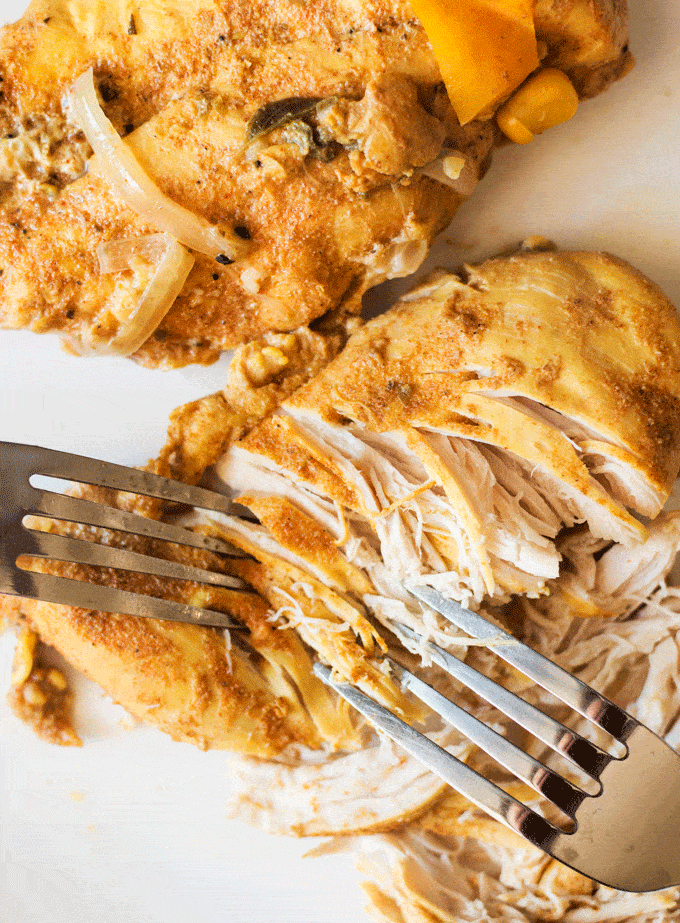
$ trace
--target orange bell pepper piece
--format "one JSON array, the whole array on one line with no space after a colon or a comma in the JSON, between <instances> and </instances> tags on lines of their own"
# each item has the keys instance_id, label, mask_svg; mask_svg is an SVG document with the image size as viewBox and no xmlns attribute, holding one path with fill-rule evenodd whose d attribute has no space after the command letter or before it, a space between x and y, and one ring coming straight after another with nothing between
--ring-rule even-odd
<instances>
[{"instance_id":1,"label":"orange bell pepper piece","mask_svg":"<svg viewBox=\"0 0 680 923\"><path fill-rule=\"evenodd\" d=\"M429 39L451 102L461 124L492 111L494 105L515 90L539 64L533 17L533 0L411 0L411 6L421 22Z\"/></svg>"}]
</instances>

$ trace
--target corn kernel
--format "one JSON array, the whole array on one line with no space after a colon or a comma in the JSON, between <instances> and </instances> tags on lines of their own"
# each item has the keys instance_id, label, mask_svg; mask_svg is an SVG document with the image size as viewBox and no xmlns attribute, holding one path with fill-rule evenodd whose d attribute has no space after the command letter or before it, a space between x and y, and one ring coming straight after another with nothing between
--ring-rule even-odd
<instances>
[{"instance_id":1,"label":"corn kernel","mask_svg":"<svg viewBox=\"0 0 680 923\"><path fill-rule=\"evenodd\" d=\"M442 167L443 171L447 177L453 180L458 180L466 162L465 157L461 154L453 154L444 158L442 162Z\"/></svg>"},{"instance_id":2,"label":"corn kernel","mask_svg":"<svg viewBox=\"0 0 680 923\"><path fill-rule=\"evenodd\" d=\"M250 353L246 358L245 363L247 376L252 385L259 387L270 383L273 379L289 362L288 357L277 347L265 346L261 349Z\"/></svg>"},{"instance_id":3,"label":"corn kernel","mask_svg":"<svg viewBox=\"0 0 680 923\"><path fill-rule=\"evenodd\" d=\"M550 128L568 120L576 113L578 106L578 96L568 77L559 69L549 68L540 71L524 83L522 87L502 106L497 115L497 123L505 135L516 143L525 144L533 140L534 136Z\"/></svg>"},{"instance_id":4,"label":"corn kernel","mask_svg":"<svg viewBox=\"0 0 680 923\"><path fill-rule=\"evenodd\" d=\"M55 185L46 182L41 184L39 188L41 192L51 199L55 198L59 190Z\"/></svg>"},{"instance_id":5,"label":"corn kernel","mask_svg":"<svg viewBox=\"0 0 680 923\"><path fill-rule=\"evenodd\" d=\"M44 705L47 701L47 695L42 691L38 685L32 682L27 682L22 689L23 698L27 703L38 707Z\"/></svg>"},{"instance_id":6,"label":"corn kernel","mask_svg":"<svg viewBox=\"0 0 680 923\"><path fill-rule=\"evenodd\" d=\"M65 691L67 687L67 682L62 672L52 667L47 674L47 679L54 688L60 691Z\"/></svg>"},{"instance_id":7,"label":"corn kernel","mask_svg":"<svg viewBox=\"0 0 680 923\"><path fill-rule=\"evenodd\" d=\"M265 357L271 365L280 368L285 367L289 362L288 358L279 348L270 346L265 346L262 351L263 357Z\"/></svg>"},{"instance_id":8,"label":"corn kernel","mask_svg":"<svg viewBox=\"0 0 680 923\"><path fill-rule=\"evenodd\" d=\"M535 234L524 239L521 243L520 248L522 251L543 252L553 251L557 249L556 243L541 235Z\"/></svg>"}]
</instances>

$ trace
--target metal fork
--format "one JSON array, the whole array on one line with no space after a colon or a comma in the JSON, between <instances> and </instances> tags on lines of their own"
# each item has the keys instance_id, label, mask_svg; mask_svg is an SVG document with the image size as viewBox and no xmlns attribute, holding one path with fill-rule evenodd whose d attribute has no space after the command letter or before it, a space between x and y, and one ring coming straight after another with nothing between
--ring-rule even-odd
<instances>
[{"instance_id":1,"label":"metal fork","mask_svg":"<svg viewBox=\"0 0 680 923\"><path fill-rule=\"evenodd\" d=\"M491 757L551 802L575 823L567 833L443 749L352 685L335 681L328 667L317 664L314 672L370 721L464 796L550 855L593 880L624 891L652 891L680 884L680 756L653 732L607 698L480 616L426 586L405 585L408 591L472 637L487 642L494 653L610 735L619 744L617 756L602 749L430 641L422 643L433 662L531 734L581 769L592 781L585 791L525 752L391 659L391 666L401 684ZM399 632L416 640L416 634L400 624Z\"/></svg>"},{"instance_id":2,"label":"metal fork","mask_svg":"<svg viewBox=\"0 0 680 923\"><path fill-rule=\"evenodd\" d=\"M139 572L155 576L193 581L239 590L250 589L238 578L204 569L70 536L40 531L23 522L26 516L45 517L130 533L214 552L231 557L243 557L243 553L225 541L170 524L80 498L31 486L30 477L39 475L153 497L201 509L233 514L236 506L223 495L146 472L51 449L0 441L0 593L100 611L196 623L206 626L237 628L243 627L224 613L132 592L19 568L16 559L26 556Z\"/></svg>"},{"instance_id":3,"label":"metal fork","mask_svg":"<svg viewBox=\"0 0 680 923\"><path fill-rule=\"evenodd\" d=\"M575 823L575 830L566 832L462 762L351 685L335 681L327 667L316 663L314 671L362 714L463 795L547 853L592 879L626 891L651 891L680 884L680 757L660 738L611 701L481 617L425 586L406 586L411 593L474 638L487 642L497 655L610 735L623 752L615 754L595 745L433 643L422 642L433 662L587 774L590 783L581 788L511 743L390 658L391 667L402 684L481 749L555 805ZM0 442L0 592L95 610L151 617L216 627L242 628L226 614L17 567L16 559L23 555L122 569L240 589L248 589L238 578L68 536L37 531L22 522L27 515L42 516L147 536L231 556L243 554L219 539L83 499L33 487L28 480L38 474L157 498L230 515L240 509L223 495L138 470L39 447ZM402 635L418 637L405 626L398 626Z\"/></svg>"}]
</instances>

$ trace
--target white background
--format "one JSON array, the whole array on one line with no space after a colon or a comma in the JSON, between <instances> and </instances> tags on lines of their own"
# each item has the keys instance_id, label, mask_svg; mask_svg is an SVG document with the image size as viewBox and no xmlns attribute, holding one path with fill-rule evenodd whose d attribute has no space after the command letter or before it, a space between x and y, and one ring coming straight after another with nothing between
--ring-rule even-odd
<instances>
[{"instance_id":1,"label":"white background","mask_svg":"<svg viewBox=\"0 0 680 923\"><path fill-rule=\"evenodd\" d=\"M6 923L186 923L357 923L365 918L356 876L347 858L302 859L311 841L279 840L224 818L228 771L223 753L203 753L145 727L129 727L124 713L86 680L75 677L78 724L85 746L66 750L43 743L0 705L1 834L0 918ZM605 249L631 261L653 279L680 305L680 0L631 0L631 46L639 62L633 73L603 96L582 106L574 120L523 148L512 146L497 154L492 169L426 263L454 266L499 251L534 233L550 237L563 247ZM79 360L62 353L55 338L24 333L0 332L0 438L48 445L134 465L155 454L162 445L167 416L176 405L221 388L227 363L164 373L145 370L124 359ZM0 638L1 687L7 688L13 637ZM10 20L21 14L23 0L0 0L0 17ZM373 305L384 303L385 293L370 298Z\"/></svg>"}]
</instances>

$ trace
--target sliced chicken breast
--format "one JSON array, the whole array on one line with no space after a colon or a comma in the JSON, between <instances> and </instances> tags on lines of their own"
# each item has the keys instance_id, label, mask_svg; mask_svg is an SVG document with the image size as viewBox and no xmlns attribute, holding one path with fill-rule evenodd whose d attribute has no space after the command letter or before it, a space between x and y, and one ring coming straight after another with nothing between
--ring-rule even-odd
<instances>
[{"instance_id":1,"label":"sliced chicken breast","mask_svg":"<svg viewBox=\"0 0 680 923\"><path fill-rule=\"evenodd\" d=\"M257 520L196 514L185 523L223 535L250 557L207 563L243 577L256 592L246 593L176 585L152 591L232 612L251 632L226 638L212 630L89 613L20 600L14 614L98 682L126 708L179 738L269 761L240 765L232 813L272 830L296 834L389 832L387 838L355 839L371 898L384 919L456 919L482 904L492 920L530 919L550 907L599 910L615 897L579 879L562 879L548 858L531 854L405 756L383 745L314 676L311 665L319 659L427 732L473 766L483 759L463 739L429 719L398 686L382 655L391 650L482 719L499 725L499 716L439 675L400 630L402 623L439 642L541 707L547 695L515 671L500 668L492 650L475 644L405 592L404 577L434 586L475 608L633 711L654 729L680 743L677 617L680 599L674 568L680 529L676 512L643 522L632 512L664 504L680 464L680 321L665 296L630 266L606 254L520 252L453 274L440 272L353 335L342 352L280 404L270 391L261 403L261 422L235 423L215 471L255 514ZM160 463L194 480L215 456L225 407L208 402L187 412ZM80 570L73 575L149 590L148 580ZM615 904L616 919L635 919L635 905ZM509 784L503 771L482 763L500 784ZM237 364L242 372L251 353L242 349Z\"/></svg>"}]
</instances>

